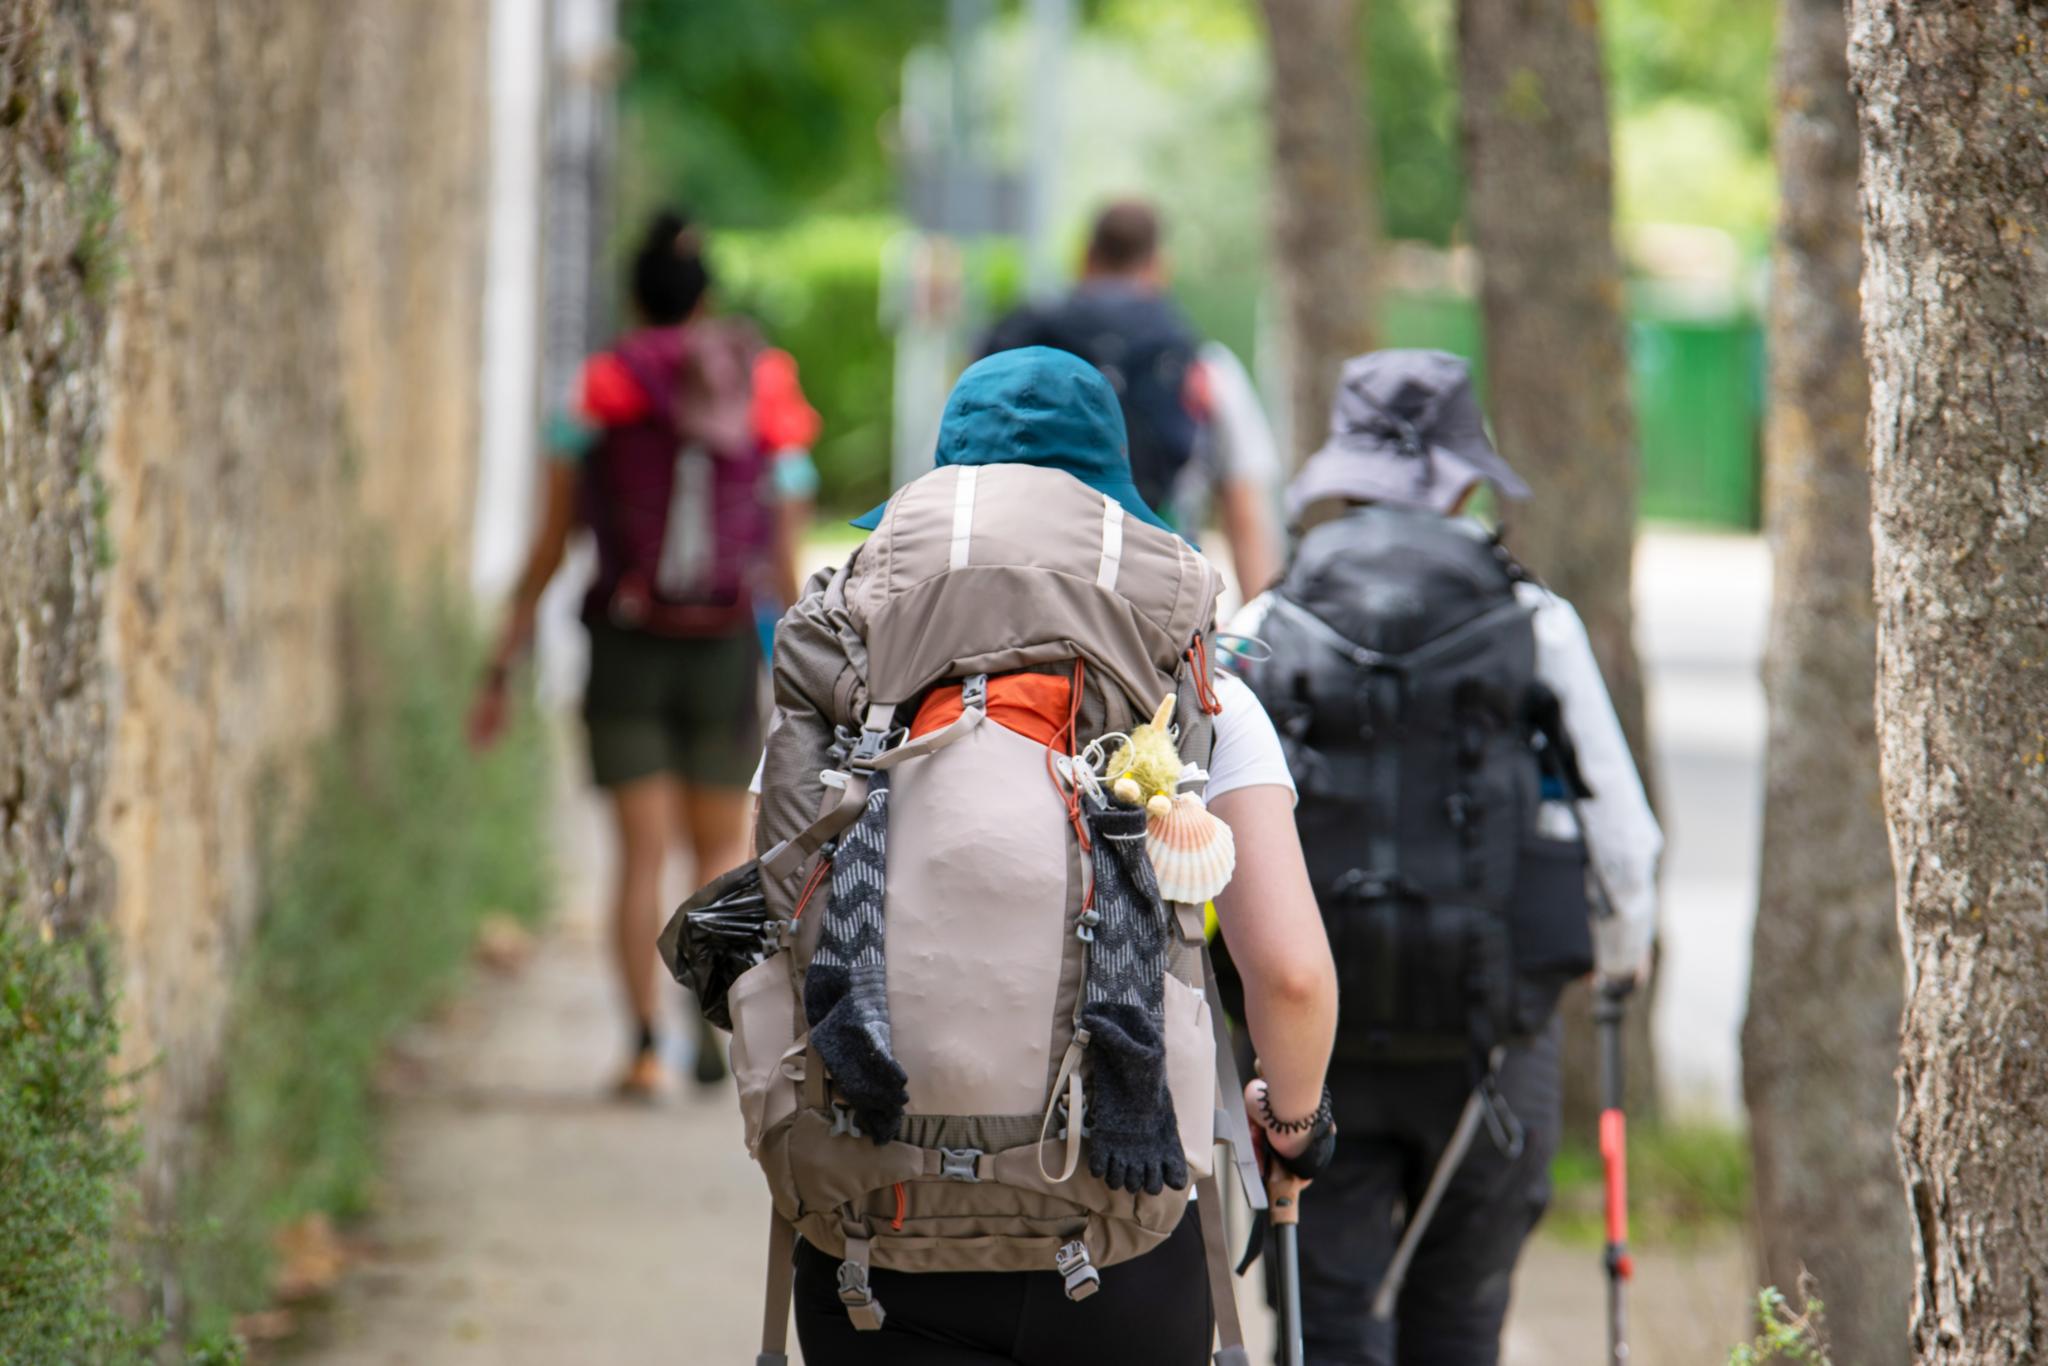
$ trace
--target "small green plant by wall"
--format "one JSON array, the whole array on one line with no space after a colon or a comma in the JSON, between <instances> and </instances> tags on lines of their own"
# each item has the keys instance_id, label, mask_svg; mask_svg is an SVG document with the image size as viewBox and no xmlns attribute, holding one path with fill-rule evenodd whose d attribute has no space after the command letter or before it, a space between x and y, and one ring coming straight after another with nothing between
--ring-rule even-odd
<instances>
[{"instance_id":1,"label":"small green plant by wall","mask_svg":"<svg viewBox=\"0 0 2048 1366\"><path fill-rule=\"evenodd\" d=\"M56 939L15 901L0 902L0 1193L0 1362L119 1362L141 1360L156 1335L125 1320L118 1308L124 1281L133 1281L115 1252L132 1210L130 1178L139 1150L127 1127L112 1066L119 1035L114 1010L103 989L102 947L96 939Z\"/></svg>"},{"instance_id":2,"label":"small green plant by wall","mask_svg":"<svg viewBox=\"0 0 2048 1366\"><path fill-rule=\"evenodd\" d=\"M1795 1309L1786 1295L1774 1286L1761 1289L1756 1300L1757 1335L1748 1343L1736 1346L1729 1355L1729 1366L1765 1366L1769 1363L1800 1363L1804 1366L1831 1366L1823 1305L1815 1296L1815 1286L1810 1277L1802 1276L1799 1292L1800 1308Z\"/></svg>"},{"instance_id":3,"label":"small green plant by wall","mask_svg":"<svg viewBox=\"0 0 2048 1366\"><path fill-rule=\"evenodd\" d=\"M401 601L391 593L372 593L355 609L348 713L314 757L312 794L267 859L265 904L234 993L220 1095L202 1149L204 1164L183 1182L183 1220L170 1260L187 1310L179 1327L195 1337L222 1341L235 1316L270 1303L276 1230L314 1214L344 1221L369 1212L377 1173L375 1070L391 1037L444 997L459 980L485 915L539 919L551 889L545 823L553 790L543 729L527 707L513 733L487 755L472 754L464 739L463 717L483 653L466 606L450 594Z\"/></svg>"}]
</instances>

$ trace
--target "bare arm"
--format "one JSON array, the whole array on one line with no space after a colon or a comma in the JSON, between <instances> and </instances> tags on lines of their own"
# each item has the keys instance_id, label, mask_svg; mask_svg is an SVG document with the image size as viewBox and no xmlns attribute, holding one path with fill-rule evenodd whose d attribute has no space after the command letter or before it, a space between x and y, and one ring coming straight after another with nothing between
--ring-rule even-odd
<instances>
[{"instance_id":1,"label":"bare arm","mask_svg":"<svg viewBox=\"0 0 2048 1366\"><path fill-rule=\"evenodd\" d=\"M506 667L525 648L530 639L539 598L564 559L568 539L576 524L576 483L579 472L575 464L551 459L546 466L545 502L542 517L511 604L493 659L495 667Z\"/></svg>"},{"instance_id":2,"label":"bare arm","mask_svg":"<svg viewBox=\"0 0 2048 1366\"><path fill-rule=\"evenodd\" d=\"M1256 484L1242 480L1225 478L1217 487L1217 510L1224 536L1230 546L1240 595L1247 601L1271 586L1280 571L1270 516L1262 491Z\"/></svg>"},{"instance_id":3,"label":"bare arm","mask_svg":"<svg viewBox=\"0 0 2048 1366\"><path fill-rule=\"evenodd\" d=\"M546 499L542 520L486 670L470 709L466 729L473 748L487 749L503 734L508 718L508 672L532 639L538 600L564 558L567 542L576 520L575 495L578 473L574 465L550 460L546 474Z\"/></svg>"},{"instance_id":4,"label":"bare arm","mask_svg":"<svg viewBox=\"0 0 2048 1366\"><path fill-rule=\"evenodd\" d=\"M793 497L780 500L775 507L776 524L775 589L782 607L787 608L797 601L802 589L801 557L804 541L814 516L814 499Z\"/></svg>"},{"instance_id":5,"label":"bare arm","mask_svg":"<svg viewBox=\"0 0 2048 1366\"><path fill-rule=\"evenodd\" d=\"M1290 790L1274 784L1233 789L1216 797L1211 809L1233 829L1238 865L1229 885L1214 899L1220 927L1244 982L1247 1020L1276 1116L1287 1120L1307 1116L1319 1106L1337 1020L1337 985L1332 957L1299 844Z\"/></svg>"}]
</instances>

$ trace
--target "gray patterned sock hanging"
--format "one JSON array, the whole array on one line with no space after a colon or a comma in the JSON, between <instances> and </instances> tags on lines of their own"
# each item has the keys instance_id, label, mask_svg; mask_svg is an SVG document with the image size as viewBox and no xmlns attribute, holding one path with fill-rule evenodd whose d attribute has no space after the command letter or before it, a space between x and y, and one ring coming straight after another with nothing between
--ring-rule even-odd
<instances>
[{"instance_id":1,"label":"gray patterned sock hanging","mask_svg":"<svg viewBox=\"0 0 2048 1366\"><path fill-rule=\"evenodd\" d=\"M889 783L886 771L871 774L866 802L859 817L841 837L832 867L823 924L805 979L805 1011L812 1042L838 1090L850 1104L863 1131L879 1146L896 1136L907 1104L907 1076L893 1055L887 1004L884 906Z\"/></svg>"},{"instance_id":2,"label":"gray patterned sock hanging","mask_svg":"<svg viewBox=\"0 0 2048 1366\"><path fill-rule=\"evenodd\" d=\"M1089 1031L1088 1131L1090 1171L1115 1189L1156 1194L1164 1187L1185 1189L1189 1176L1166 1075L1163 1036L1166 915L1146 849L1146 812L1141 808L1097 805L1090 799L1086 813L1094 878L1094 909L1101 915L1089 948L1080 1024Z\"/></svg>"}]
</instances>

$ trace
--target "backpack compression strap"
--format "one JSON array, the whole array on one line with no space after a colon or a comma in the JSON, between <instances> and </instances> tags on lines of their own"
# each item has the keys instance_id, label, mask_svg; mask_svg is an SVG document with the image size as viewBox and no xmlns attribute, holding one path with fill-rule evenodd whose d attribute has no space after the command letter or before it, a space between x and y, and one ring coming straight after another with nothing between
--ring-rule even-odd
<instances>
[{"instance_id":1,"label":"backpack compression strap","mask_svg":"<svg viewBox=\"0 0 2048 1366\"><path fill-rule=\"evenodd\" d=\"M787 1339L793 1291L794 1257L797 1235L794 1226L772 1207L761 1350L757 1357L756 1366L788 1366Z\"/></svg>"}]
</instances>

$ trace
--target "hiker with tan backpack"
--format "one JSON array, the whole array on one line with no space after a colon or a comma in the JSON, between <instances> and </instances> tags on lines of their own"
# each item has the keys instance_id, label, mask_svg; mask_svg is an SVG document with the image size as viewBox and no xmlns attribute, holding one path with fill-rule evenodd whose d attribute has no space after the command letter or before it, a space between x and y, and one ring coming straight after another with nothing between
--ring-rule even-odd
<instances>
[{"instance_id":1,"label":"hiker with tan backpack","mask_svg":"<svg viewBox=\"0 0 2048 1366\"><path fill-rule=\"evenodd\" d=\"M1223 1239L1220 1141L1258 1204L1267 1169L1312 1178L1335 1147L1324 1076L1337 1014L1334 970L1293 827L1293 790L1273 728L1247 687L1210 668L1219 574L1144 505L1131 482L1117 398L1096 370L1069 354L1036 347L997 354L968 369L948 400L933 469L859 522L874 533L841 567L818 574L778 628L774 707L758 788L757 861L698 892L669 925L663 954L734 1034L732 1056L748 1147L766 1175L774 1212L761 1366L784 1363L791 1301L807 1364L1195 1365L1245 1363ZM1240 970L1262 1077L1241 1089L1211 996L1201 906L1211 899ZM1246 1099L1265 1150L1252 1154Z\"/></svg>"}]
</instances>

